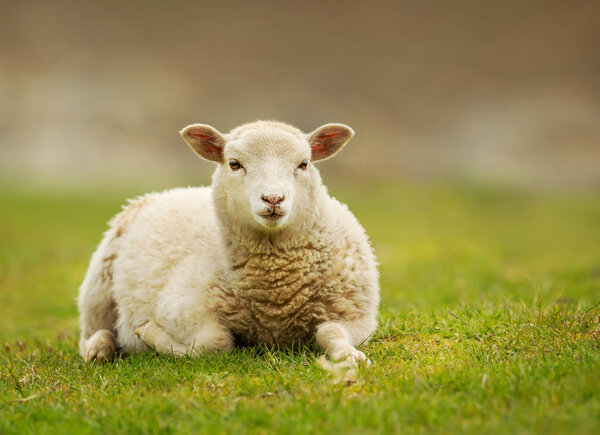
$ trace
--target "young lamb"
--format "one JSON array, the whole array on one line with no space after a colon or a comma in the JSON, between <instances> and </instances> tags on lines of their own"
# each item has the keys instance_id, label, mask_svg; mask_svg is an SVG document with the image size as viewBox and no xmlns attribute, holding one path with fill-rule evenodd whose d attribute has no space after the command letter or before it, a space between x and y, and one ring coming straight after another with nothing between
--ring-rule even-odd
<instances>
[{"instance_id":1,"label":"young lamb","mask_svg":"<svg viewBox=\"0 0 600 435\"><path fill-rule=\"evenodd\" d=\"M196 154L218 164L210 187L182 188L146 195L133 200L110 222L110 227L91 259L78 299L81 329L80 352L86 361L111 359L119 347L124 352L155 350L160 353L203 355L204 351L219 350L229 351L235 343L285 346L315 338L317 344L331 359L363 364L369 360L355 346L367 340L375 328L379 297L378 275L375 258L364 230L346 206L329 196L314 163L333 156L355 133L343 124L327 124L307 135L289 125L276 122L259 121L240 126L226 135L207 125L195 124L182 129L181 135Z\"/></svg>"}]
</instances>

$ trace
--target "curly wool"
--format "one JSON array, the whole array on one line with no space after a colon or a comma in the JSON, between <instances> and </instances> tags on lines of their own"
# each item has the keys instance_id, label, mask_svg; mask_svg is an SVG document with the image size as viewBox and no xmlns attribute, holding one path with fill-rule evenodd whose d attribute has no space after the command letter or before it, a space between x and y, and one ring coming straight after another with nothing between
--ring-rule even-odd
<instances>
[{"instance_id":1,"label":"curly wool","mask_svg":"<svg viewBox=\"0 0 600 435\"><path fill-rule=\"evenodd\" d=\"M227 284L215 290L215 309L231 330L246 342L285 346L308 338L314 334L316 326L323 322L340 320L351 321L374 314L378 305L377 278L368 267L375 261L362 229L347 208L332 198L324 197L322 202L329 202L327 209L333 209L338 213L326 217L323 212L325 207L318 208L319 214L306 215L305 225L312 230L268 239L258 239L243 231L236 231L234 223L228 222L221 224L229 230L229 254L233 264L230 276L224 280Z\"/></svg>"}]
</instances>

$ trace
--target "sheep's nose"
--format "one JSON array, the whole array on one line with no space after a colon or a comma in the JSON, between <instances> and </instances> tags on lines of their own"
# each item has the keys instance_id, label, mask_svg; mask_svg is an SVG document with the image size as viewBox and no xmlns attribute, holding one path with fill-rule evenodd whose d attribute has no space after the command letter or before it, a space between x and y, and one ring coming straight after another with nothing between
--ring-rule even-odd
<instances>
[{"instance_id":1,"label":"sheep's nose","mask_svg":"<svg viewBox=\"0 0 600 435\"><path fill-rule=\"evenodd\" d=\"M278 195L273 194L269 195L262 195L261 198L264 202L268 204L273 206L277 204L279 204L284 201L285 197L284 195Z\"/></svg>"}]
</instances>

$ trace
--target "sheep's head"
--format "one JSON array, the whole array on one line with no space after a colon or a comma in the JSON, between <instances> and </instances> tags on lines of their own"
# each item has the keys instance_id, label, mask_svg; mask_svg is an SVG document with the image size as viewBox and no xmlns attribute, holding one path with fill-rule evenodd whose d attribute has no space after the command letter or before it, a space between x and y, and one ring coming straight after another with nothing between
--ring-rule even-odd
<instances>
[{"instance_id":1,"label":"sheep's head","mask_svg":"<svg viewBox=\"0 0 600 435\"><path fill-rule=\"evenodd\" d=\"M272 231L288 225L296 219L302 219L302 211L314 207L317 193L321 186L321 180L318 172L311 163L329 158L341 149L355 134L351 128L342 124L326 124L308 135L286 124L260 121L236 128L230 134L222 134L212 127L202 124L193 124L183 129L180 134L196 154L219 164L213 178L218 214L226 213L230 219L256 227Z\"/></svg>"}]
</instances>

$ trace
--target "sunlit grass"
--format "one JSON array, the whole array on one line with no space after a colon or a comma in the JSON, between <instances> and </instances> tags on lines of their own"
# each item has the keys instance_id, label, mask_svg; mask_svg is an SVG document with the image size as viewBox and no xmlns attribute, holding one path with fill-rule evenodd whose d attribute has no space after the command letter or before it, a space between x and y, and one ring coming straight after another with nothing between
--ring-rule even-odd
<instances>
[{"instance_id":1,"label":"sunlit grass","mask_svg":"<svg viewBox=\"0 0 600 435\"><path fill-rule=\"evenodd\" d=\"M596 194L556 195L451 186L339 186L332 186L331 193L349 205L367 229L381 263L382 304L379 329L364 350L374 363L353 384L331 384L331 377L315 362L318 354L314 346L285 351L256 348L235 349L230 355L214 354L198 361L142 354L102 366L83 364L77 353L77 314L75 298L90 256L105 229L105 222L118 211L125 198L142 192L35 193L6 188L0 190L0 343L6 343L0 352L0 432L159 432L180 430L198 432L317 432L321 433L450 431L489 432L596 432L600 424L600 197Z\"/></svg>"}]
</instances>

